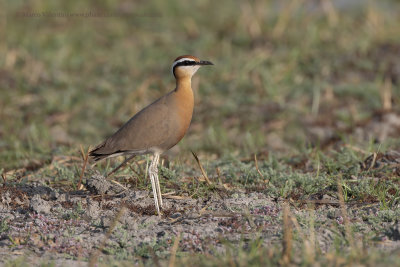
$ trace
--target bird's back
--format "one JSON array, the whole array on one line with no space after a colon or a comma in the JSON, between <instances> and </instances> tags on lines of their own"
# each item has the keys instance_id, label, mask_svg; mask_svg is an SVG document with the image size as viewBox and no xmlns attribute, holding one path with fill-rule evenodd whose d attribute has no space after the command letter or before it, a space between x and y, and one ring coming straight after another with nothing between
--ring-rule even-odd
<instances>
[{"instance_id":1,"label":"bird's back","mask_svg":"<svg viewBox=\"0 0 400 267\"><path fill-rule=\"evenodd\" d=\"M190 122L193 109L191 105L190 118L184 118L183 125L181 116L178 115L180 111L179 100L179 96L175 90L162 97L139 112L135 115L127 122L115 133L89 153L97 160L120 154L142 154L158 152L161 153L178 143L184 135Z\"/></svg>"}]
</instances>

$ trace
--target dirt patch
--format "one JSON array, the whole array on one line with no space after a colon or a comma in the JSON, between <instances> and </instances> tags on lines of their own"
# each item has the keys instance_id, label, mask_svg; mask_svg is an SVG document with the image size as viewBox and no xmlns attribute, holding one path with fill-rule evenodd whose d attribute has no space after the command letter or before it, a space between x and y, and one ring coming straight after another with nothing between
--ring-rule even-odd
<instances>
[{"instance_id":1,"label":"dirt patch","mask_svg":"<svg viewBox=\"0 0 400 267\"><path fill-rule=\"evenodd\" d=\"M396 139L400 134L400 115L399 111L377 111L372 114L367 119L357 120L355 118L351 118L352 122L345 122L331 111L343 109L351 110L350 106L354 103L336 103L336 105L330 109L326 109L322 108L320 112L317 116L306 116L301 119L306 137L307 141L313 146L317 145L322 148L326 148L336 146L344 142L341 137L345 134L359 142L367 142L372 141L376 143L382 143L389 139Z\"/></svg>"},{"instance_id":2,"label":"dirt patch","mask_svg":"<svg viewBox=\"0 0 400 267\"><path fill-rule=\"evenodd\" d=\"M223 198L217 193L208 198L194 199L190 198L174 199L170 196L164 196L165 206L161 217L155 215L154 203L149 192L123 188L108 181L98 173L87 180L86 187L90 190L71 192L60 192L49 187L37 184L8 186L0 188L0 254L2 258L16 251L29 251L31 255L50 258L59 261L71 258L77 260L87 259L100 244L109 228L114 222L119 211L125 206L123 214L119 218L119 222L101 252L105 254L112 254L122 258L137 255L145 259L151 256L150 246L160 257L169 251L175 237L181 234L180 251L215 253L215 249L224 250L224 239L235 243L250 242L256 238L262 238L264 245L280 244L282 233L282 200L269 198L263 193L249 193L237 192ZM332 246L334 241L343 229L343 218L339 206L321 202L315 213L315 230L319 246L322 251L328 251ZM360 216L379 210L374 203L367 208L349 206L349 217L352 222L360 222ZM308 222L310 216L309 206L294 204L291 211L298 221ZM398 241L398 229L388 223L379 225L383 237ZM374 227L372 223L364 223L360 236ZM329 196L329 202L338 201Z\"/></svg>"}]
</instances>

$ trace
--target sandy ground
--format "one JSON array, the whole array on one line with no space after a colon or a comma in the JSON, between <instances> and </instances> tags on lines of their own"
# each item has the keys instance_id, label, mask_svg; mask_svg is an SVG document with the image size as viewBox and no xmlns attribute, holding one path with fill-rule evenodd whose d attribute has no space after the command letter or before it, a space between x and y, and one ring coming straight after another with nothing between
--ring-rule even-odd
<instances>
[{"instance_id":1,"label":"sandy ground","mask_svg":"<svg viewBox=\"0 0 400 267\"><path fill-rule=\"evenodd\" d=\"M88 258L100 245L111 225L116 222L112 235L107 240L102 249L102 253L116 255L123 258L133 254L144 258L148 257L145 251L150 245L158 256L168 255L175 237L179 235L181 239L179 246L180 251L218 253L224 250L223 240L246 244L260 237L265 245L275 245L281 242L283 233L282 224L282 210L283 200L267 198L263 193L247 193L239 192L228 194L217 192L208 199L192 199L188 198L174 199L164 196L165 206L161 217L154 215L154 203L149 192L127 189L106 180L100 175L93 175L86 183L87 190L67 193L35 183L16 187L3 187L0 191L0 218L3 222L0 234L0 257L2 261L26 255L31 262L38 263L46 259L54 260L58 263L70 266ZM298 235L294 238L301 239L310 235L309 223L311 216L314 221L317 248L324 252L330 250L336 238L344 236L344 217L336 198L325 195L316 201L315 214L305 205L292 205L291 214L297 219ZM356 239L380 229L376 237L377 242L371 246L386 249L395 249L400 247L400 224L395 224L382 222L377 226L370 222L368 218L379 212L379 204L361 205L348 205L347 210L351 224L357 226Z\"/></svg>"}]
</instances>

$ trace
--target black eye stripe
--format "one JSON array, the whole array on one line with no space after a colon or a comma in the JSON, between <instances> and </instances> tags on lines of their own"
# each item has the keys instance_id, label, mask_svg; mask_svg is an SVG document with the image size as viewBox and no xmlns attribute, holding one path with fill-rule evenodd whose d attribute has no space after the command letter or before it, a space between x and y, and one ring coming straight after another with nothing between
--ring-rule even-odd
<instances>
[{"instance_id":1,"label":"black eye stripe","mask_svg":"<svg viewBox=\"0 0 400 267\"><path fill-rule=\"evenodd\" d=\"M192 61L184 61L185 65L195 65L196 62Z\"/></svg>"},{"instance_id":2,"label":"black eye stripe","mask_svg":"<svg viewBox=\"0 0 400 267\"><path fill-rule=\"evenodd\" d=\"M194 61L186 60L181 62L180 62L175 65L175 67L182 66L189 66L194 65L197 63Z\"/></svg>"},{"instance_id":3,"label":"black eye stripe","mask_svg":"<svg viewBox=\"0 0 400 267\"><path fill-rule=\"evenodd\" d=\"M174 65L173 70L174 76L175 74L175 69L180 66L192 66L196 65L196 63L198 62L189 60L185 60L183 61L182 61L178 63L175 65Z\"/></svg>"}]
</instances>

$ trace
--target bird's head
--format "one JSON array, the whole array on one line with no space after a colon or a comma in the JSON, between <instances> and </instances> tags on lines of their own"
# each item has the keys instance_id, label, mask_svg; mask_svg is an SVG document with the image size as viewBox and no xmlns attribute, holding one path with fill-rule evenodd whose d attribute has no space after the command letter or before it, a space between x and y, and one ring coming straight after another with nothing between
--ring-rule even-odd
<instances>
[{"instance_id":1,"label":"bird's head","mask_svg":"<svg viewBox=\"0 0 400 267\"><path fill-rule=\"evenodd\" d=\"M177 58L176 58L172 66L172 71L175 78L184 78L186 77L191 78L199 68L203 65L212 65L214 64L209 61L203 61L199 59L196 57L189 55L184 55Z\"/></svg>"}]
</instances>

